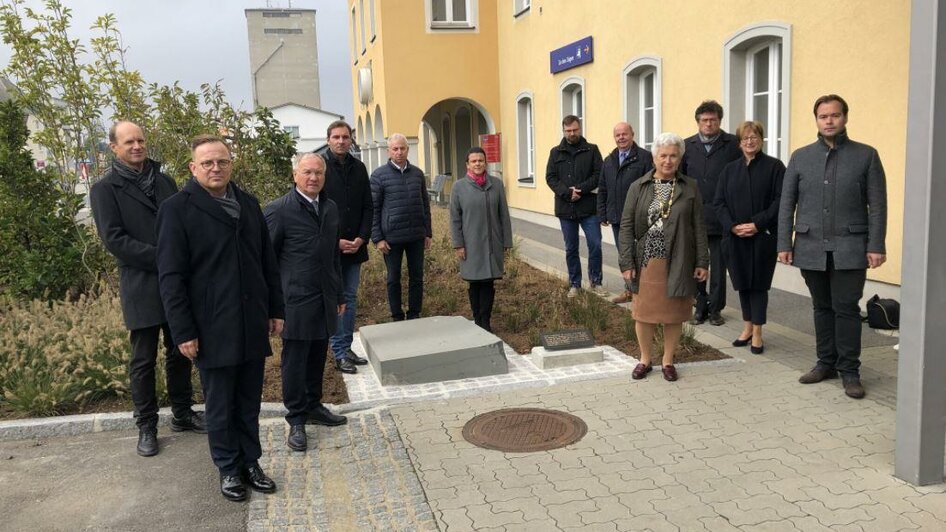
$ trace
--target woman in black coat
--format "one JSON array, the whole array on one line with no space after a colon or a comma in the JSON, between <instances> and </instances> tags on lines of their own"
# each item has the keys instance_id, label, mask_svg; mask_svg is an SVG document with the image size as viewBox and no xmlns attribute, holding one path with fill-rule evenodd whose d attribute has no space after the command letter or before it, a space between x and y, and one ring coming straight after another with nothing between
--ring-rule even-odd
<instances>
[{"instance_id":1,"label":"woman in black coat","mask_svg":"<svg viewBox=\"0 0 946 532\"><path fill-rule=\"evenodd\" d=\"M714 201L714 209L724 229L723 249L726 254L729 273L734 287L739 293L744 323L744 330L732 344L738 347L749 345L753 354L761 354L763 350L762 327L766 322L766 310L777 257L777 225L779 205L785 166L781 161L762 152L764 133L762 123L747 120L735 130L743 157L728 164L721 173Z\"/></svg>"}]
</instances>

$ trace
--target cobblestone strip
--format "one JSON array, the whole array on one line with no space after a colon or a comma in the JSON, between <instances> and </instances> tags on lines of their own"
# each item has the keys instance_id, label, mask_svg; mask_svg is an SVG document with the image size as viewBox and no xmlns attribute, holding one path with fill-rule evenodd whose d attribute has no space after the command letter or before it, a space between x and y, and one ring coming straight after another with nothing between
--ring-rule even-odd
<instances>
[{"instance_id":1,"label":"cobblestone strip","mask_svg":"<svg viewBox=\"0 0 946 532\"><path fill-rule=\"evenodd\" d=\"M395 424L387 410L349 416L349 424L340 428L308 427L309 451L305 453L292 452L284 445L288 430L284 423L274 422L260 427L264 453L261 464L279 485L277 493L267 496L254 493L248 507L247 528L250 532L281 530L300 531L398 530L437 531L438 526Z\"/></svg>"}]
</instances>

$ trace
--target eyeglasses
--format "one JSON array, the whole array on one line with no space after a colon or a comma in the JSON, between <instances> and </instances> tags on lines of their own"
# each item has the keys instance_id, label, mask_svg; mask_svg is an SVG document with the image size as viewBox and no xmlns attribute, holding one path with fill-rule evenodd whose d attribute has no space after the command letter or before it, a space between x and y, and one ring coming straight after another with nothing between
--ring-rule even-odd
<instances>
[{"instance_id":1,"label":"eyeglasses","mask_svg":"<svg viewBox=\"0 0 946 532\"><path fill-rule=\"evenodd\" d=\"M206 170L210 170L216 165L219 169L224 170L228 169L232 165L232 161L228 159L222 159L218 160L213 160L203 161L199 163L200 167Z\"/></svg>"},{"instance_id":2,"label":"eyeglasses","mask_svg":"<svg viewBox=\"0 0 946 532\"><path fill-rule=\"evenodd\" d=\"M760 137L756 136L748 136L742 138L742 142L751 142L760 141L761 139Z\"/></svg>"}]
</instances>

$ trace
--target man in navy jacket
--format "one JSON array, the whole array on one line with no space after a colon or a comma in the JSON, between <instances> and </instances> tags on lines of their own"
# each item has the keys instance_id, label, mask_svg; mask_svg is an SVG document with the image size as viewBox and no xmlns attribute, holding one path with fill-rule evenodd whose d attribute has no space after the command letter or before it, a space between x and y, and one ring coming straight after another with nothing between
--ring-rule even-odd
<instances>
[{"instance_id":1,"label":"man in navy jacket","mask_svg":"<svg viewBox=\"0 0 946 532\"><path fill-rule=\"evenodd\" d=\"M188 166L194 177L185 185L182 191L165 201L158 213L157 258L160 290L173 338L181 353L193 361L199 369L205 402L205 415L211 456L220 473L222 495L229 500L242 501L247 497L245 482L257 491L268 493L275 491L275 484L260 467L259 415L266 357L272 353L268 336L282 332L284 312L278 267L261 209L257 200L230 182L232 159L229 149L221 138L202 134L192 141L192 160Z\"/></svg>"},{"instance_id":2,"label":"man in navy jacket","mask_svg":"<svg viewBox=\"0 0 946 532\"><path fill-rule=\"evenodd\" d=\"M293 172L295 188L266 207L264 214L280 271L285 299L286 322L282 332L283 344L281 367L283 400L288 412L286 419L290 426L287 444L294 452L307 450L306 423L334 426L346 423L347 418L331 413L321 402L323 375L329 336L336 330L337 316L345 310L344 295L341 289L338 241L339 218L336 204L321 193L325 182L325 161L316 153L305 153L297 160Z\"/></svg>"}]
</instances>

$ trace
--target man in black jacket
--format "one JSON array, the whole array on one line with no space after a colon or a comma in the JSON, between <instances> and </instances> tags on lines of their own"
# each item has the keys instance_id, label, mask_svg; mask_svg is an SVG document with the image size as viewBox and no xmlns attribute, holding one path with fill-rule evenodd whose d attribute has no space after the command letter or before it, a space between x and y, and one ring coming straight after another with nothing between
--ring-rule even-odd
<instances>
[{"instance_id":1,"label":"man in black jacket","mask_svg":"<svg viewBox=\"0 0 946 532\"><path fill-rule=\"evenodd\" d=\"M387 294L392 318L396 321L405 320L405 313L402 307L401 284L402 258L406 253L409 279L407 319L420 318L423 299L423 271L425 250L430 248L432 237L431 212L425 178L422 171L408 161L408 148L406 136L395 132L388 139L389 162L375 169L370 178L373 208L372 240L383 254L387 270Z\"/></svg>"},{"instance_id":2,"label":"man in black jacket","mask_svg":"<svg viewBox=\"0 0 946 532\"><path fill-rule=\"evenodd\" d=\"M559 218L565 245L567 267L570 287L567 296L576 297L581 286L582 274L579 253L579 226L585 235L588 249L588 272L592 291L604 297L608 293L602 286L601 228L597 213L595 192L598 186L602 162L602 157L597 146L587 142L583 136L580 119L572 114L562 119L564 137L560 143L551 149L547 164L546 181L555 194L555 215Z\"/></svg>"},{"instance_id":3,"label":"man in black jacket","mask_svg":"<svg viewBox=\"0 0 946 532\"><path fill-rule=\"evenodd\" d=\"M723 111L721 105L712 99L701 103L695 111L695 117L699 130L697 134L686 139L686 148L680 170L683 174L696 179L699 185L704 204L703 210L711 258L709 286L707 293L707 281L699 282L695 313L692 322L696 324L702 324L708 319L712 325L721 325L725 322L720 313L726 305L726 267L721 246L723 231L712 205L720 173L726 165L742 156L738 141L734 135L722 131L720 127Z\"/></svg>"},{"instance_id":4,"label":"man in black jacket","mask_svg":"<svg viewBox=\"0 0 946 532\"><path fill-rule=\"evenodd\" d=\"M339 219L337 206L321 192L325 181L325 161L316 153L305 153L297 160L292 173L296 188L265 207L264 214L280 271L285 302L286 320L282 333L283 345L281 368L283 400L288 412L286 419L290 426L287 444L294 452L307 450L306 423L336 426L347 422L346 417L333 414L321 402L323 375L329 335L336 330L337 316L345 310L344 295L341 289L338 243Z\"/></svg>"},{"instance_id":5,"label":"man in black jacket","mask_svg":"<svg viewBox=\"0 0 946 532\"><path fill-rule=\"evenodd\" d=\"M232 159L229 149L221 138L202 134L192 141L192 160L188 166L194 177L185 185L182 191L165 201L158 213L157 259L160 291L174 340L183 355L194 361L199 369L205 402L205 413L211 456L220 473L221 494L229 500L242 501L247 497L245 482L257 491L268 493L275 491L277 485L260 469L259 415L266 357L272 354L269 337L282 332L284 312L280 275L264 218L257 200L230 182Z\"/></svg>"},{"instance_id":6,"label":"man in black jacket","mask_svg":"<svg viewBox=\"0 0 946 532\"><path fill-rule=\"evenodd\" d=\"M654 169L653 156L649 151L638 146L634 140L634 129L626 122L620 122L612 129L616 147L603 161L597 196L597 205L598 215L602 226L611 226L614 237L615 245L619 247L619 236L621 219L627 194L631 184ZM626 303L631 301L630 283L626 283L625 292L611 300L615 303Z\"/></svg>"},{"instance_id":7,"label":"man in black jacket","mask_svg":"<svg viewBox=\"0 0 946 532\"><path fill-rule=\"evenodd\" d=\"M360 281L361 264L368 260L367 244L371 235L373 210L371 192L367 170L364 164L349 153L352 141L350 125L343 121L336 121L328 126L327 134L329 151L325 156L326 167L324 193L339 209L339 233L338 248L341 253L341 280L346 306L330 341L337 369L345 373L357 373L356 365L367 365L367 359L358 356L351 350L356 315L357 293Z\"/></svg>"},{"instance_id":8,"label":"man in black jacket","mask_svg":"<svg viewBox=\"0 0 946 532\"><path fill-rule=\"evenodd\" d=\"M140 456L154 456L160 451L157 438L158 404L155 389L155 372L159 335L163 332L167 389L173 412L171 427L173 431L189 430L200 433L206 433L203 417L192 411L191 361L180 354L172 340L159 293L156 259L156 217L160 204L178 190L171 178L161 172L159 163L148 158L144 135L140 127L128 121L114 123L109 132L110 148L115 156L111 169L90 190L90 201L97 230L106 248L115 256L120 268L120 295L125 323L130 332L131 354L129 365L129 382L139 434L137 452Z\"/></svg>"}]
</instances>

